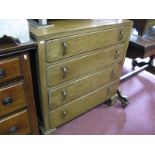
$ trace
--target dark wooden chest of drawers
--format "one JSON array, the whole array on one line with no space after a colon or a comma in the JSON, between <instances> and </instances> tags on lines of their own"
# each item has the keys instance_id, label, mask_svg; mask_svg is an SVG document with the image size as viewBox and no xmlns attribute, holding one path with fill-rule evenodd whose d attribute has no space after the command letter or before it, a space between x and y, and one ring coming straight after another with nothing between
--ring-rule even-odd
<instances>
[{"instance_id":1,"label":"dark wooden chest of drawers","mask_svg":"<svg viewBox=\"0 0 155 155\"><path fill-rule=\"evenodd\" d=\"M131 32L132 22L125 20L122 21L118 20L58 20L53 22L54 26L50 27L37 28L30 24L30 29L33 37L38 43L38 51L36 56L38 69L38 81L42 115L42 123L41 128L43 129L43 133L48 134L55 128L75 118L85 112L102 103L106 100L115 95L118 87L121 70L128 44L129 38Z\"/></svg>"},{"instance_id":2,"label":"dark wooden chest of drawers","mask_svg":"<svg viewBox=\"0 0 155 155\"><path fill-rule=\"evenodd\" d=\"M39 134L37 119L36 114L35 104L34 100L32 83L31 74L29 55L29 54L32 50L36 49L36 45L33 43L30 44L22 45L19 47L5 48L1 49L0 54L0 134L23 134L21 135L30 134Z\"/></svg>"}]
</instances>

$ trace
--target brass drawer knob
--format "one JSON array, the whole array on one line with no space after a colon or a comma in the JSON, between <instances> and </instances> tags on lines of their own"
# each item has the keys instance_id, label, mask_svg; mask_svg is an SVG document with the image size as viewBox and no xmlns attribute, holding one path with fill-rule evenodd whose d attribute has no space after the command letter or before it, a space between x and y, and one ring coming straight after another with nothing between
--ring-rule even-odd
<instances>
[{"instance_id":1,"label":"brass drawer knob","mask_svg":"<svg viewBox=\"0 0 155 155\"><path fill-rule=\"evenodd\" d=\"M120 55L120 50L118 48L115 52L114 57L114 59L118 59Z\"/></svg>"},{"instance_id":2,"label":"brass drawer knob","mask_svg":"<svg viewBox=\"0 0 155 155\"><path fill-rule=\"evenodd\" d=\"M111 95L113 90L112 89L111 87L108 87L107 91L107 95Z\"/></svg>"},{"instance_id":3,"label":"brass drawer knob","mask_svg":"<svg viewBox=\"0 0 155 155\"><path fill-rule=\"evenodd\" d=\"M62 79L66 78L67 72L68 72L67 67L61 67L62 75Z\"/></svg>"},{"instance_id":4,"label":"brass drawer knob","mask_svg":"<svg viewBox=\"0 0 155 155\"><path fill-rule=\"evenodd\" d=\"M63 46L62 55L65 56L67 51L67 42L63 42L62 45Z\"/></svg>"},{"instance_id":5,"label":"brass drawer knob","mask_svg":"<svg viewBox=\"0 0 155 155\"><path fill-rule=\"evenodd\" d=\"M61 91L62 97L63 102L66 98L68 93L67 93L66 89L64 89Z\"/></svg>"},{"instance_id":6,"label":"brass drawer knob","mask_svg":"<svg viewBox=\"0 0 155 155\"><path fill-rule=\"evenodd\" d=\"M0 69L0 79L4 78L6 75L5 71L2 69Z\"/></svg>"},{"instance_id":7,"label":"brass drawer knob","mask_svg":"<svg viewBox=\"0 0 155 155\"><path fill-rule=\"evenodd\" d=\"M121 30L120 30L119 35L119 37L118 41L122 41L124 36L124 32Z\"/></svg>"},{"instance_id":8,"label":"brass drawer knob","mask_svg":"<svg viewBox=\"0 0 155 155\"><path fill-rule=\"evenodd\" d=\"M11 97L5 97L2 102L4 106L8 106L11 105L13 101Z\"/></svg>"},{"instance_id":9,"label":"brass drawer knob","mask_svg":"<svg viewBox=\"0 0 155 155\"><path fill-rule=\"evenodd\" d=\"M116 71L114 70L113 69L111 73L111 77L113 80L116 76Z\"/></svg>"},{"instance_id":10,"label":"brass drawer knob","mask_svg":"<svg viewBox=\"0 0 155 155\"><path fill-rule=\"evenodd\" d=\"M67 115L67 111L66 110L62 110L61 113L62 118L65 118Z\"/></svg>"}]
</instances>

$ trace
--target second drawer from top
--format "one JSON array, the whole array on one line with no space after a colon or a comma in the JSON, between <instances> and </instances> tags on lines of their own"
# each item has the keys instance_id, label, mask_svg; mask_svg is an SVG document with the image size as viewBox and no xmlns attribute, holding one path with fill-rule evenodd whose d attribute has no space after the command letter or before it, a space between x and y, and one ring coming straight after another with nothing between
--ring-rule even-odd
<instances>
[{"instance_id":1,"label":"second drawer from top","mask_svg":"<svg viewBox=\"0 0 155 155\"><path fill-rule=\"evenodd\" d=\"M69 80L75 79L76 78L80 76L84 76L84 75L95 71L96 70L101 69L106 66L111 65L117 62L121 61L124 55L124 51L126 47L125 45L120 45L122 46L116 46L112 48L107 49L103 49L89 53L79 57L61 62L57 64L53 64L52 66L47 67L47 85L50 87L60 84Z\"/></svg>"},{"instance_id":2,"label":"second drawer from top","mask_svg":"<svg viewBox=\"0 0 155 155\"><path fill-rule=\"evenodd\" d=\"M24 91L24 86L23 82L18 83L14 84L13 84L9 86L3 87L0 88L0 117L2 117L4 115L9 114L26 106L25 96Z\"/></svg>"}]
</instances>

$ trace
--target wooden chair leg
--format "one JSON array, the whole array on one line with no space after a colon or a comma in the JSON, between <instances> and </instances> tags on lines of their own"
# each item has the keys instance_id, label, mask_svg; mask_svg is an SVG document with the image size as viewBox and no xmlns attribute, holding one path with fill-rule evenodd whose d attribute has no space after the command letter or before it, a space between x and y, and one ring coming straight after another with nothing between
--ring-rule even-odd
<instances>
[{"instance_id":1,"label":"wooden chair leg","mask_svg":"<svg viewBox=\"0 0 155 155\"><path fill-rule=\"evenodd\" d=\"M106 103L109 107L114 105L116 102L118 98L118 95L116 94L114 95L109 99L107 103Z\"/></svg>"}]
</instances>

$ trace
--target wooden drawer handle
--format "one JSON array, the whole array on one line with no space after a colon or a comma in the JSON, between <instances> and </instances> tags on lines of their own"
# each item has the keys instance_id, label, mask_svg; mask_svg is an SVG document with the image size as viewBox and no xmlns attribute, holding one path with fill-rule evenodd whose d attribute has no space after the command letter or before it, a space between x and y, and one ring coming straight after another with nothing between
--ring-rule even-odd
<instances>
[{"instance_id":1,"label":"wooden drawer handle","mask_svg":"<svg viewBox=\"0 0 155 155\"><path fill-rule=\"evenodd\" d=\"M120 53L121 53L119 49L115 51L114 54L114 60L116 60L120 57Z\"/></svg>"},{"instance_id":2,"label":"wooden drawer handle","mask_svg":"<svg viewBox=\"0 0 155 155\"><path fill-rule=\"evenodd\" d=\"M107 91L107 95L111 95L113 90L111 87L108 87Z\"/></svg>"},{"instance_id":3,"label":"wooden drawer handle","mask_svg":"<svg viewBox=\"0 0 155 155\"><path fill-rule=\"evenodd\" d=\"M62 67L61 69L62 73L62 78L63 80L66 76L68 71L66 67Z\"/></svg>"},{"instance_id":4,"label":"wooden drawer handle","mask_svg":"<svg viewBox=\"0 0 155 155\"><path fill-rule=\"evenodd\" d=\"M5 97L2 102L3 102L4 107L5 106L8 106L12 104L13 101L11 97Z\"/></svg>"},{"instance_id":5,"label":"wooden drawer handle","mask_svg":"<svg viewBox=\"0 0 155 155\"><path fill-rule=\"evenodd\" d=\"M15 133L17 131L17 127L16 126L12 126L9 130L11 134Z\"/></svg>"},{"instance_id":6,"label":"wooden drawer handle","mask_svg":"<svg viewBox=\"0 0 155 155\"><path fill-rule=\"evenodd\" d=\"M111 75L111 79L114 79L116 76L116 71L114 70L112 70Z\"/></svg>"},{"instance_id":7,"label":"wooden drawer handle","mask_svg":"<svg viewBox=\"0 0 155 155\"><path fill-rule=\"evenodd\" d=\"M63 102L66 98L68 93L67 93L66 89L63 89L61 92L63 99L62 97Z\"/></svg>"},{"instance_id":8,"label":"wooden drawer handle","mask_svg":"<svg viewBox=\"0 0 155 155\"><path fill-rule=\"evenodd\" d=\"M5 71L2 69L0 69L0 79L4 78L6 75Z\"/></svg>"},{"instance_id":9,"label":"wooden drawer handle","mask_svg":"<svg viewBox=\"0 0 155 155\"><path fill-rule=\"evenodd\" d=\"M124 34L125 33L121 30L120 29L119 37L119 41L123 40Z\"/></svg>"},{"instance_id":10,"label":"wooden drawer handle","mask_svg":"<svg viewBox=\"0 0 155 155\"><path fill-rule=\"evenodd\" d=\"M118 59L120 55L120 50L118 50L120 49L116 50L115 54L114 58L115 56L115 59Z\"/></svg>"},{"instance_id":11,"label":"wooden drawer handle","mask_svg":"<svg viewBox=\"0 0 155 155\"><path fill-rule=\"evenodd\" d=\"M62 45L63 46L62 55L65 56L67 51L67 42L63 42Z\"/></svg>"},{"instance_id":12,"label":"wooden drawer handle","mask_svg":"<svg viewBox=\"0 0 155 155\"><path fill-rule=\"evenodd\" d=\"M67 114L67 111L66 110L62 110L61 113L62 118L65 118Z\"/></svg>"}]
</instances>

